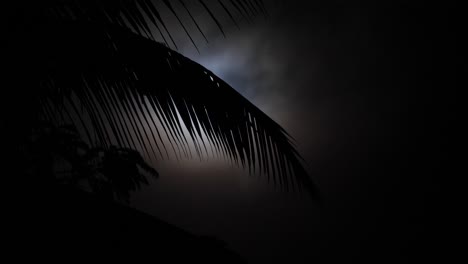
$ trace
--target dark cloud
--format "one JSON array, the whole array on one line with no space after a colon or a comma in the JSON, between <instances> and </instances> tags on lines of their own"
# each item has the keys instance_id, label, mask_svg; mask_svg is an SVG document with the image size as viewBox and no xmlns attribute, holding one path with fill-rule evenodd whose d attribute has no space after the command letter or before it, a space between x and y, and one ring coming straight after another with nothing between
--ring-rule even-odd
<instances>
[{"instance_id":1,"label":"dark cloud","mask_svg":"<svg viewBox=\"0 0 468 264\"><path fill-rule=\"evenodd\" d=\"M406 129L408 101L406 90L410 81L407 77L408 34L406 9L396 4L392 6L363 6L346 3L315 1L287 1L269 5L270 19L257 18L253 25L241 24L241 31L233 27L227 28L227 38L223 38L213 25L206 24L210 44L201 44L199 55L190 44L182 45L181 52L214 72L284 127L296 138L298 148L305 158L312 176L318 184L323 197L320 204L274 191L265 181L249 178L241 169L234 169L226 163L208 162L196 165L190 162L159 164L164 172L160 180L137 196L136 204L145 210L198 233L208 233L224 239L236 250L253 260L287 260L291 262L303 262L307 258L319 260L329 258L349 260L361 254L397 257L412 246L406 244L414 238L409 232L406 217L414 220L422 209L413 210L424 199L410 193L413 182L406 171ZM394 245L399 236L401 245Z\"/></svg>"}]
</instances>

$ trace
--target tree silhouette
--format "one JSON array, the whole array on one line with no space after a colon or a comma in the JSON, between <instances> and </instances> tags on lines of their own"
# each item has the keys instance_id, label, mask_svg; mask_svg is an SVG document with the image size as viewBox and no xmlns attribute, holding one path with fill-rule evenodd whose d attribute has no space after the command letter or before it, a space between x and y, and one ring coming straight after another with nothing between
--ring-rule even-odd
<instances>
[{"instance_id":1,"label":"tree silhouette","mask_svg":"<svg viewBox=\"0 0 468 264\"><path fill-rule=\"evenodd\" d=\"M57 127L50 124L41 124L35 131L29 142L25 144L28 148L24 153L28 155L23 158L28 159L26 170L34 175L42 164L46 164L47 168L54 166L48 174L55 177L59 183L68 185L72 187L79 187L87 189L100 196L106 199L115 199L127 202L129 201L129 193L138 189L143 184L148 184L147 175L158 177L157 171L146 163L141 155L135 150L113 146L106 149L98 147L91 148L86 142L84 142L74 126L70 125ZM48 162L43 158L55 159Z\"/></svg>"},{"instance_id":2,"label":"tree silhouette","mask_svg":"<svg viewBox=\"0 0 468 264\"><path fill-rule=\"evenodd\" d=\"M7 54L6 63L11 70L7 77L12 88L4 91L3 125L16 156L23 160L31 142L38 144L34 149L53 149L54 153L59 153L80 176L72 179L86 178L92 189L125 199L127 192L146 182L139 169L143 168L152 175L158 174L145 163L137 151L144 155L165 158L191 157L192 145L197 155L208 153L226 158L251 171L261 171L275 184L287 190L305 189L312 195L316 194L314 185L303 167L301 159L286 131L264 113L209 70L178 53L177 46L165 16L172 15L196 48L196 42L187 26L191 22L197 29L196 33L206 38L197 20L192 13L194 4L201 7L217 26L221 33L226 34L219 17L227 14L237 26L234 12L248 19L265 12L262 1L236 0L200 1L102 0L48 0L29 3L13 3L8 7ZM58 174L50 170L55 154L38 151L36 155L38 175ZM124 171L127 179L110 176ZM39 140L31 140L37 130L41 130ZM159 34L164 43L156 42L154 34ZM32 159L34 151L26 155ZM215 9L225 12L221 16Z\"/></svg>"}]
</instances>

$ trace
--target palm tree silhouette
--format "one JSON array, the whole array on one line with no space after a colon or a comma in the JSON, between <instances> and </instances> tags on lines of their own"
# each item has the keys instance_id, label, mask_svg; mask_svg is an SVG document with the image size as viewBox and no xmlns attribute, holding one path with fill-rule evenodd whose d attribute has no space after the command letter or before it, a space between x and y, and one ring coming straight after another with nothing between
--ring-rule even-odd
<instances>
[{"instance_id":1,"label":"palm tree silhouette","mask_svg":"<svg viewBox=\"0 0 468 264\"><path fill-rule=\"evenodd\" d=\"M191 157L193 149L198 156L207 153L227 158L252 172L258 170L269 176L268 180L287 190L306 189L312 196L316 194L314 185L303 167L301 158L293 146L291 138L284 129L209 70L178 53L176 43L164 15L172 15L196 48L196 43L182 16L188 17L201 35L206 38L197 20L192 13L193 4L199 5L214 22L223 35L225 32L215 6L236 23L235 12L247 19L266 11L262 1L219 0L210 4L203 0L189 3L185 1L117 0L46 0L27 4L14 2L8 9L7 63L11 70L7 77L13 87L5 91L3 124L15 156L23 160L34 130L45 129L49 132L37 149L52 149L66 159L75 172L86 178L93 189L127 199L126 193L146 182L136 165L154 175L158 174L147 165L139 154L164 158ZM50 174L55 154L40 152L36 155L39 159L38 166L43 175ZM111 177L117 172L126 171L127 179ZM159 34L164 43L157 42L153 34ZM14 108L15 115L8 114Z\"/></svg>"}]
</instances>

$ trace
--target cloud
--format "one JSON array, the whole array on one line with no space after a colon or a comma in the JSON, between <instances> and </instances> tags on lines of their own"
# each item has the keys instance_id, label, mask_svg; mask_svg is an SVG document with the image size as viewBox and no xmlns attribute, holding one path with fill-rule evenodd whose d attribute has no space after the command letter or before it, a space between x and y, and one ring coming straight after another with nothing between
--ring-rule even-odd
<instances>
[{"instance_id":1,"label":"cloud","mask_svg":"<svg viewBox=\"0 0 468 264\"><path fill-rule=\"evenodd\" d=\"M301 239L313 237L324 229L325 238L335 238L337 232L352 230L373 233L372 227L366 225L371 218L364 213L382 209L387 197L383 197L399 179L396 170L398 161L389 150L397 149L403 136L392 139L392 134L401 133L400 114L405 98L398 98L398 92L409 87L401 77L393 75L399 72L395 63L398 59L398 50L394 45L399 44L391 27L396 26L391 15L392 10L377 14L371 9L357 8L345 3L335 7L333 1L301 1L308 4L290 3L284 5L272 10L270 19L258 18L254 25L242 25L240 30L229 28L226 40L212 27L207 29L210 44L201 46L199 55L189 43L181 48L182 53L213 71L275 120L297 139L297 146L308 162L312 171L311 175L318 183L325 202L332 212L328 216L322 211L306 212L308 222L301 225L292 224L290 215L282 211L273 214L266 210L264 218L270 219L273 215L285 218L281 225L263 222L249 225L247 229L270 228L265 243L256 243L254 255L260 246L270 255L273 244L285 246L293 237L289 236L284 240L274 234L278 226L288 231L300 226ZM226 237L241 244L256 235L250 234L247 239L237 232ZM268 193L264 203L255 206L255 210L276 204L272 194ZM237 189L228 200L243 200L245 193L236 193ZM353 238L367 236L352 233L352 239L345 245L358 247ZM253 188L250 194L261 195L266 194ZM323 221L320 225L311 225L312 220ZM352 219L365 224L353 226ZM297 201L288 204L285 208L291 208ZM238 188L226 184L226 189ZM225 176L217 171L215 176ZM387 198L395 200L395 194ZM332 246L330 252L335 252ZM225 193L225 189L219 191Z\"/></svg>"}]
</instances>

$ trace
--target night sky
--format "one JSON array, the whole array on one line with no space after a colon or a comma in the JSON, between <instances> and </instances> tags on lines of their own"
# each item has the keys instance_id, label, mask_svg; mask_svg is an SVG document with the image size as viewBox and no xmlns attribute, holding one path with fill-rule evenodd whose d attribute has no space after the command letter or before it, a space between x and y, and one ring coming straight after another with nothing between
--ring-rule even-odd
<instances>
[{"instance_id":1,"label":"night sky","mask_svg":"<svg viewBox=\"0 0 468 264\"><path fill-rule=\"evenodd\" d=\"M409 97L415 65L425 65L431 44L420 40L413 28L422 29L419 23L414 23L414 10L401 5L357 5L335 1L266 1L270 17L257 16L252 24L240 21L240 30L231 24L225 27L226 38L210 23L202 23L210 43L197 36L200 54L187 39L179 47L179 52L208 68L228 83L285 128L295 138L297 147L307 163L307 168L320 190L320 200L314 201L305 195L282 192L277 189L262 176L249 176L247 172L225 161L209 160L155 161L154 166L162 176L133 196L131 205L196 234L216 237L227 242L227 246L253 262L280 260L297 263L331 260L348 261L352 260L401 261L420 256L425 225L422 220L427 206L425 193L430 180L423 182L408 167L411 157L408 147Z\"/></svg>"}]
</instances>

